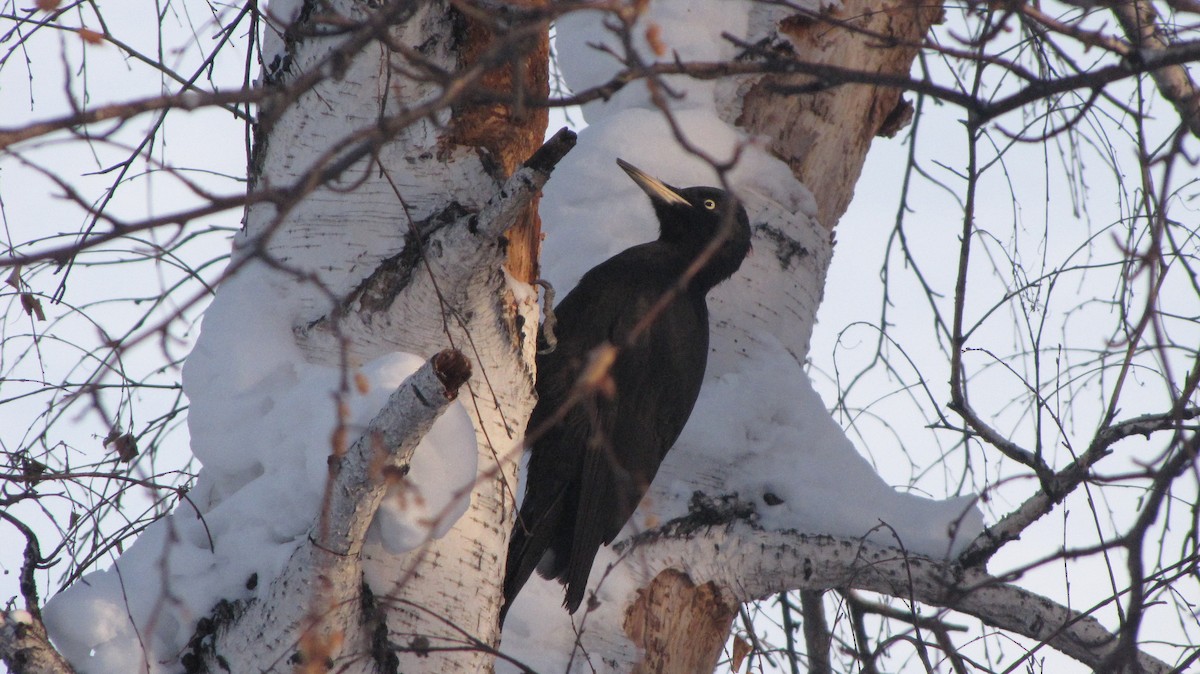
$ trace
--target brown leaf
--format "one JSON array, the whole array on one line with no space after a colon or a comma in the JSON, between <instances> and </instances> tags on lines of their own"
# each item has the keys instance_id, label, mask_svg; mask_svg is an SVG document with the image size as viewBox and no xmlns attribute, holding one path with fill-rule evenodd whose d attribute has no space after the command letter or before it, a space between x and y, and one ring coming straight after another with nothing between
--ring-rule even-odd
<instances>
[{"instance_id":1,"label":"brown leaf","mask_svg":"<svg viewBox=\"0 0 1200 674\"><path fill-rule=\"evenodd\" d=\"M103 43L105 39L101 33L85 28L78 29L78 33L85 42L92 45L99 45Z\"/></svg>"},{"instance_id":2,"label":"brown leaf","mask_svg":"<svg viewBox=\"0 0 1200 674\"><path fill-rule=\"evenodd\" d=\"M121 433L116 429L112 429L102 444L106 447L111 447L115 451L122 462L127 463L136 458L139 452L136 440L131 433Z\"/></svg>"},{"instance_id":3,"label":"brown leaf","mask_svg":"<svg viewBox=\"0 0 1200 674\"><path fill-rule=\"evenodd\" d=\"M6 283L12 287L18 289L20 288L21 279L20 274L20 265L14 267L9 275L6 279Z\"/></svg>"},{"instance_id":4,"label":"brown leaf","mask_svg":"<svg viewBox=\"0 0 1200 674\"><path fill-rule=\"evenodd\" d=\"M339 424L334 430L331 435L330 441L332 448L331 458L339 458L345 456L348 448L347 440L348 436L348 430L344 424Z\"/></svg>"},{"instance_id":5,"label":"brown leaf","mask_svg":"<svg viewBox=\"0 0 1200 674\"><path fill-rule=\"evenodd\" d=\"M580 376L581 382L587 387L611 398L615 393L615 384L610 375L610 370L615 361L618 351L611 343L605 342L592 349L589 353L583 370Z\"/></svg>"},{"instance_id":6,"label":"brown leaf","mask_svg":"<svg viewBox=\"0 0 1200 674\"><path fill-rule=\"evenodd\" d=\"M61 3L61 0L37 0L36 5L39 10L50 12L58 8Z\"/></svg>"},{"instance_id":7,"label":"brown leaf","mask_svg":"<svg viewBox=\"0 0 1200 674\"><path fill-rule=\"evenodd\" d=\"M735 634L733 641L732 665L731 670L736 672L740 669L743 662L752 650L752 645L746 640Z\"/></svg>"},{"instance_id":8,"label":"brown leaf","mask_svg":"<svg viewBox=\"0 0 1200 674\"><path fill-rule=\"evenodd\" d=\"M661 28L657 23L651 23L645 32L645 37L650 47L658 57L662 57L666 55L667 49L661 38Z\"/></svg>"},{"instance_id":9,"label":"brown leaf","mask_svg":"<svg viewBox=\"0 0 1200 674\"><path fill-rule=\"evenodd\" d=\"M356 371L354 375L354 380L356 388L359 394L364 395L370 391L370 380L360 371Z\"/></svg>"},{"instance_id":10,"label":"brown leaf","mask_svg":"<svg viewBox=\"0 0 1200 674\"><path fill-rule=\"evenodd\" d=\"M48 466L42 462L29 458L23 458L21 464L23 477L34 479L39 478L47 472Z\"/></svg>"},{"instance_id":11,"label":"brown leaf","mask_svg":"<svg viewBox=\"0 0 1200 674\"><path fill-rule=\"evenodd\" d=\"M27 315L36 316L37 320L45 322L46 318L39 299L31 293L27 292L22 292L20 296L21 303Z\"/></svg>"}]
</instances>

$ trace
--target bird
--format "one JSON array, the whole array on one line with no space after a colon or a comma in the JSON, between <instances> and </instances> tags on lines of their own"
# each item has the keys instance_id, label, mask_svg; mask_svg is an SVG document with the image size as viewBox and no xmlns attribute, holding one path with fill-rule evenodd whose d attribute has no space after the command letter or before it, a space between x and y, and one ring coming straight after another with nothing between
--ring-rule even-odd
<instances>
[{"instance_id":1,"label":"bird","mask_svg":"<svg viewBox=\"0 0 1200 674\"><path fill-rule=\"evenodd\" d=\"M709 340L707 293L737 272L751 248L751 229L746 211L732 194L714 187L675 188L618 158L617 163L650 199L659 225L658 239L626 249L591 269L555 308L557 345L536 355L536 402L526 430L544 429L530 445L525 496L514 526L508 551L500 624L534 570L565 585L564 607L573 615L581 605L592 565L600 546L611 543L635 511L666 455L683 430L698 397L706 368ZM607 344L618 348L606 380L563 410L591 359ZM658 315L646 318L662 297L675 294ZM703 260L684 286L680 281L697 260Z\"/></svg>"}]
</instances>

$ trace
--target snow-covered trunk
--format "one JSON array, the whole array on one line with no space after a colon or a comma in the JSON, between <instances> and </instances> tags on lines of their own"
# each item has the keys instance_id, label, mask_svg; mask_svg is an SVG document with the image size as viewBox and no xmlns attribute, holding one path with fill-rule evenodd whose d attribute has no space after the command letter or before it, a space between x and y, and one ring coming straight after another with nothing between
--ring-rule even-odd
<instances>
[{"instance_id":1,"label":"snow-covered trunk","mask_svg":"<svg viewBox=\"0 0 1200 674\"><path fill-rule=\"evenodd\" d=\"M522 288L532 275L537 229L536 210L527 208L512 244L500 237L481 238L463 230L418 246L413 233L453 227L462 216L478 211L506 177L541 143L546 115L498 106L446 105L456 86L511 90L514 79L530 95L545 94L545 37L532 39L532 54L508 53L503 68L477 68L496 37L443 2L378 3L344 1L303 4L278 53L285 66L271 75L284 87L322 70L334 74L279 110L265 110L253 180L259 185L289 185L367 141L362 132L411 110L421 112L328 185L321 186L281 213L272 203L252 206L236 259L254 255L286 271L282 294L291 307L290 324L307 363L351 369L397 350L427 357L445 348L457 348L469 357L474 373L461 399L476 428L478 473L467 511L446 534L409 551L391 549L385 535L372 538L362 551L365 572L401 671L481 671L486 657L479 649L455 647L474 640L493 645L507 528L512 512L516 458L532 399L531 346L537 317L536 298ZM328 57L346 43L343 37L313 38L331 14L351 21L386 22L386 39L371 42L356 53ZM412 277L397 282L381 272L399 268ZM506 254L512 271L523 276L517 280L505 274ZM354 597L329 597L331 605ZM439 80L439 69L457 80Z\"/></svg>"},{"instance_id":2,"label":"snow-covered trunk","mask_svg":"<svg viewBox=\"0 0 1200 674\"><path fill-rule=\"evenodd\" d=\"M527 588L507 623L503 650L536 666L559 670L568 662L580 671L704 671L715 666L739 602L751 600L726 578L718 585L687 573L698 560L656 558L656 546L622 541L696 509L690 495L698 491L737 511L741 500L771 526L861 536L887 514L888 499L899 498L868 469L825 412L802 370L832 253L832 229L849 202L872 138L885 133L903 106L897 90L865 85L841 86L816 94L785 93L773 87L811 84L806 75L707 82L672 75L656 91L637 81L609 100L583 107L589 126L548 189L542 211L548 236L542 261L548 278L566 289L591 265L625 246L653 236L648 208L613 206L627 199L637 205L636 193L610 165L617 155L677 186L719 183L709 164L676 141L679 133L694 147L718 160L738 157L727 181L747 207L754 232L754 251L733 279L710 293L711 341L705 387L687 428L665 460L639 511L613 548L597 557L591 580L597 601L556 630L544 611L558 595L553 587ZM834 21L813 23L773 3L654 2L628 33L646 61L674 53L684 61L730 60L741 53L720 36L726 32L764 51L793 49L798 60L887 74L906 74L917 51L909 47L884 47L886 34L902 45L917 44L941 11L936 7L918 10L910 3L848 2L830 10ZM622 50L596 16L568 17L558 24L558 49L568 83L577 90L604 81L607 55L583 45L601 43ZM874 482L860 481L883 515L825 517L827 493L804 485L858 480L861 473ZM922 532L903 530L905 540L934 554L949 547L944 524L970 507L961 502L930 518L929 537L917 542ZM830 27L839 19L866 30L860 33ZM806 462L830 472L804 477ZM554 646L564 651L558 660L541 655ZM570 186L585 182L594 198Z\"/></svg>"},{"instance_id":3,"label":"snow-covered trunk","mask_svg":"<svg viewBox=\"0 0 1200 674\"><path fill-rule=\"evenodd\" d=\"M508 5L496 6L506 20L485 28L443 2L276 1L271 12L287 30L264 44L265 78L288 92L263 106L250 194L273 196L253 201L227 277L208 312L184 374L194 452L205 466L186 508L148 530L111 571L94 574L59 600L58 637L73 661L105 662L94 671L176 670L180 654L239 672L331 661L344 670L483 671L491 661L520 440L533 402L531 390L536 297L524 283L534 275L538 234L533 213L514 214L545 182L546 170L514 169L542 137L545 121L525 111L469 104L494 88L506 102L523 85L543 95L546 25ZM573 618L562 611L559 585L532 580L510 612L502 650L543 669L695 671L712 665L745 586L702 570L722 567L717 546L689 560L630 538L682 517L693 510L748 503L765 527L861 538L898 510L931 512L890 522L909 550L934 555L948 548L947 525L964 511L897 495L875 475L829 418L802 369L832 250L832 222L848 200L867 146L896 102L895 93L862 87L866 94L844 99L841 89L802 100L833 124L806 137L763 82L668 77L663 87L639 81L583 110L590 127L547 188L545 274L564 292L589 268L622 249L657 237L649 203L612 161L620 156L675 185L725 185L744 201L754 230L754 255L709 300L713 336L706 380L693 416L626 531L596 559L590 584L594 597ZM814 61L839 58L838 39L854 40L858 68L904 72L912 50L875 49L849 33L828 29L806 43L803 26L773 5L725 0L660 0L631 10L649 12L630 31L646 61L669 46L685 61L731 61L743 50L722 38L723 31L769 47L787 42ZM446 405L423 445L364 471L373 481L393 486L361 549L328 544L350 456L371 456L353 442L374 426L390 390L413 386L411 372L446 348L468 357L473 374L454 405ZM559 48L569 85L580 90L623 66L592 44L624 50L599 11L579 11L559 23ZM846 17L881 17L885 34L913 12L907 5L891 12L840 10ZM830 486L854 480L859 500L830 514ZM738 161L723 175L678 141L676 132L708 154ZM925 29L917 22L896 35L914 41ZM130 619L125 623L95 627L101 615ZM416 467L422 457L435 459L433 472ZM360 597L359 573L365 573L370 592ZM271 629L246 629L248 615ZM308 618L320 625L301 639ZM771 137L772 154L754 135Z\"/></svg>"},{"instance_id":4,"label":"snow-covered trunk","mask_svg":"<svg viewBox=\"0 0 1200 674\"><path fill-rule=\"evenodd\" d=\"M193 453L203 465L187 505L149 527L110 569L93 573L49 601L45 613L49 633L75 666L87 672L265 671L334 663L340 671L481 671L498 637L496 619L520 442L532 403L532 358L538 312L531 286L539 238L535 198L574 135L518 168L543 141L546 115L521 104L547 96L548 26L544 17L513 3L496 20L450 1L362 0L273 0L263 44L262 93L243 231L183 372Z\"/></svg>"}]
</instances>

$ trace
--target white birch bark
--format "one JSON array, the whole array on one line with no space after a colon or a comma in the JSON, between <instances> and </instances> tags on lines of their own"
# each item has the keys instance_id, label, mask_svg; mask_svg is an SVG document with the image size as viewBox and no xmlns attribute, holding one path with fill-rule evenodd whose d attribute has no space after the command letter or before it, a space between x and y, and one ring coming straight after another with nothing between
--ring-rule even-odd
<instances>
[{"instance_id":1,"label":"white birch bark","mask_svg":"<svg viewBox=\"0 0 1200 674\"><path fill-rule=\"evenodd\" d=\"M1096 618L990 576L980 570L964 570L956 566L866 542L822 536L804 536L793 532L761 531L741 520L706 528L698 535L653 535L639 542L655 549L639 569L647 582L664 569L680 569L696 580L712 581L729 592L728 601L745 602L787 589L811 589L854 588L899 597L929 605L948 608L980 619L986 624L1039 641L1091 667L1099 667L1120 643ZM1173 671L1168 664L1141 652L1136 663L1145 673Z\"/></svg>"},{"instance_id":2,"label":"white birch bark","mask_svg":"<svg viewBox=\"0 0 1200 674\"><path fill-rule=\"evenodd\" d=\"M360 589L364 580L360 555L368 528L390 484L389 469L406 473L416 446L458 393L457 387L469 372L460 353L448 350L437 355L404 382L355 443L333 463L330 495L324 516L312 526L306 541L293 553L282 573L273 580L265 595L251 602L229 622L219 625L209 641L207 635L193 644L193 654L213 672L221 668L223 662L234 671L266 671L286 669L318 654L336 660L340 655L345 671L373 671L377 664L363 655L371 650L373 612L364 609Z\"/></svg>"},{"instance_id":3,"label":"white birch bark","mask_svg":"<svg viewBox=\"0 0 1200 674\"><path fill-rule=\"evenodd\" d=\"M536 325L537 309L532 295L515 296L506 281L499 231L466 232L458 216L479 210L499 188L476 148L453 146L448 139L449 109L431 104L439 110L411 124L369 158L357 162L337 184L320 187L280 217L273 205L250 208L239 255L264 254L272 262L320 280L294 286L294 329L311 362L334 364L361 362L395 349L425 356L454 345L471 359L474 374L461 397L477 428L480 474L469 510L446 535L403 557L375 548L363 552L377 599L385 611L401 670L481 671L488 656L472 648L425 658L424 648L461 643L464 634L487 645L496 641L499 589L520 437L533 401L531 359L534 331L519 328ZM363 129L371 129L381 117L438 100L448 93L439 83L403 77L417 66L374 41L347 62L335 64L341 70L285 109L267 131L257 178L260 185L290 184L301 179L322 158L333 156ZM451 224L423 250L429 265L416 265L401 302L371 307L379 313L367 316L360 300L341 321L336 318L340 300L405 247L411 224L424 231L444 221ZM388 39L450 73L458 66L455 30L448 2L414 3L402 22L388 30ZM308 37L290 43L290 77L300 77L320 63L339 39ZM358 19L368 17L372 4L340 0L319 9Z\"/></svg>"}]
</instances>

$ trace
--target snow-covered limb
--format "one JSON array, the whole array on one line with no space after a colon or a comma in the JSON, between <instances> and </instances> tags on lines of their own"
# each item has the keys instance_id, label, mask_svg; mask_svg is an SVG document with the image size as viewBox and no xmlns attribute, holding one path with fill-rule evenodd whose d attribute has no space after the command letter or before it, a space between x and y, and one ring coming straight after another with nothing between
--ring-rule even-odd
<instances>
[{"instance_id":1,"label":"snow-covered limb","mask_svg":"<svg viewBox=\"0 0 1200 674\"><path fill-rule=\"evenodd\" d=\"M0 662L4 663L13 674L72 674L74 670L63 657L50 643L44 626L40 619L28 611L13 610L0 612Z\"/></svg>"},{"instance_id":2,"label":"snow-covered limb","mask_svg":"<svg viewBox=\"0 0 1200 674\"><path fill-rule=\"evenodd\" d=\"M41 613L36 583L34 577L35 570L46 561L41 555L39 542L35 532L23 522L0 509L0 519L19 530L26 538L24 561L20 573L20 586L26 610L13 609L0 611L0 662L4 663L13 674L62 674L74 671L62 654L51 645Z\"/></svg>"},{"instance_id":3,"label":"snow-covered limb","mask_svg":"<svg viewBox=\"0 0 1200 674\"><path fill-rule=\"evenodd\" d=\"M457 396L459 388L471 377L471 364L458 350L445 350L437 354L391 395L386 406L372 421L364 433L342 457L331 457L332 489L325 513L324 531L318 532L319 547L343 560L354 560L361 550L367 528L370 524L390 482L406 474L414 449L438 417Z\"/></svg>"},{"instance_id":4,"label":"snow-covered limb","mask_svg":"<svg viewBox=\"0 0 1200 674\"><path fill-rule=\"evenodd\" d=\"M685 573L695 585L713 583L729 603L748 601L791 589L823 590L837 588L861 589L952 610L979 618L984 623L1043 643L1093 668L1102 665L1119 641L1094 618L976 570L861 540L763 530L747 521L737 512L731 512L729 522L710 525L711 517L699 526L685 517L632 539L622 557L647 585L662 572ZM622 623L597 617L587 622L591 638L630 648L624 634L599 635L600 631ZM1136 663L1146 672L1170 672L1171 666L1141 652Z\"/></svg>"},{"instance_id":5,"label":"snow-covered limb","mask_svg":"<svg viewBox=\"0 0 1200 674\"><path fill-rule=\"evenodd\" d=\"M371 524L393 476L406 474L414 449L472 374L469 361L457 350L444 350L428 361L395 391L364 432L342 456L331 457L328 499L322 516L307 539L291 556L282 574L275 578L265 596L241 605L219 604L214 617L201 621L182 661L189 667L203 664L210 672L219 670L218 658L237 662L248 671L266 671L299 657L333 659L342 651L360 658L372 635L365 633L373 618L362 610L361 589L363 582L360 553L367 527Z\"/></svg>"},{"instance_id":6,"label":"snow-covered limb","mask_svg":"<svg viewBox=\"0 0 1200 674\"><path fill-rule=\"evenodd\" d=\"M530 159L501 185L478 213L464 213L455 201L440 213L414 225L404 249L386 260L348 296L336 317L328 315L297 329L297 339L303 349L319 361L340 352L338 335L349 335L348 352L357 359L366 360L389 350L417 350L403 338L418 325L431 325L433 335L440 332L448 309L458 312L472 287L471 281L484 267L485 258L495 255L495 244L533 202L559 162L575 145L576 133L564 128L547 141ZM436 270L436 279L429 273L427 266ZM439 297L443 302L429 302L430 297ZM404 329L397 329L397 322L402 322Z\"/></svg>"}]
</instances>

